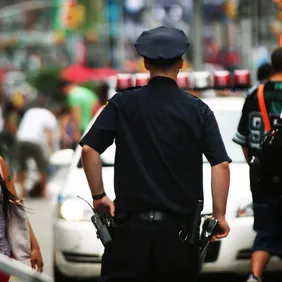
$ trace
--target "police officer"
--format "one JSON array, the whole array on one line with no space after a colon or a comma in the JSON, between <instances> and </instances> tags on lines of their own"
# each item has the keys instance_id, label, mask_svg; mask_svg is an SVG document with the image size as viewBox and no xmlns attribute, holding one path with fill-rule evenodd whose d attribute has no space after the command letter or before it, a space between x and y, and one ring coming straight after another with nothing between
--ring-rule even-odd
<instances>
[{"instance_id":1,"label":"police officer","mask_svg":"<svg viewBox=\"0 0 282 282\"><path fill-rule=\"evenodd\" d=\"M212 167L212 187L214 214L218 219L223 232L216 237L223 238L229 234L229 227L225 219L225 211L229 185L229 160L214 115L207 105L197 98L178 88L176 81L178 72L184 66L182 57L190 44L184 32L174 28L160 27L142 33L135 45L137 52L143 57L146 69L150 71L151 78L147 86L119 91L107 104L88 133L81 139L83 165L93 197L93 204L96 211L103 211L109 209L117 224L114 230L112 243L106 246L102 261L101 281L155 281L197 281L199 272L197 240L191 242L191 227L198 201L203 199L202 176L202 153L206 156ZM115 177L114 183L116 198L113 203L105 194L102 180L100 155L116 140Z\"/></svg>"}]
</instances>

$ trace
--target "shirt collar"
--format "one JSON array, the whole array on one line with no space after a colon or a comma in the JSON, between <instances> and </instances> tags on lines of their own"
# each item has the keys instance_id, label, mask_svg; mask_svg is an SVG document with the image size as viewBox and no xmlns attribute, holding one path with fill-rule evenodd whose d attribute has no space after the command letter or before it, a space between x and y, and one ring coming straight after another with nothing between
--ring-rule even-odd
<instances>
[{"instance_id":1,"label":"shirt collar","mask_svg":"<svg viewBox=\"0 0 282 282\"><path fill-rule=\"evenodd\" d=\"M151 78L149 82L149 85L158 85L156 84L161 85L165 84L168 85L172 85L177 86L177 82L173 79L168 77L161 76L157 76L152 78Z\"/></svg>"}]
</instances>

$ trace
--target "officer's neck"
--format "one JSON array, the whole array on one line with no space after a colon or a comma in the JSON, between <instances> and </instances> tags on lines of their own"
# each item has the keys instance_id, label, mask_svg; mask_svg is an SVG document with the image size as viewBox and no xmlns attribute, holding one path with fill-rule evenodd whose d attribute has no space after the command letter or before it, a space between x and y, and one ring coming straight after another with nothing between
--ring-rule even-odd
<instances>
[{"instance_id":1,"label":"officer's neck","mask_svg":"<svg viewBox=\"0 0 282 282\"><path fill-rule=\"evenodd\" d=\"M177 79L177 73L173 73L158 71L152 71L150 72L150 76L151 78L158 77L164 77L172 79L176 81Z\"/></svg>"}]
</instances>

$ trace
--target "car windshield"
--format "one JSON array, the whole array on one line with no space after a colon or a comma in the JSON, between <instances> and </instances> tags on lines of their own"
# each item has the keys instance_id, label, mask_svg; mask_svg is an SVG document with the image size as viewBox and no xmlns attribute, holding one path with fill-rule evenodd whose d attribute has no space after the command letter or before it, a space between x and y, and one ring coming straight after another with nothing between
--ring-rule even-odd
<instances>
[{"instance_id":1,"label":"car windshield","mask_svg":"<svg viewBox=\"0 0 282 282\"><path fill-rule=\"evenodd\" d=\"M238 163L245 162L244 156L241 147L232 141L233 136L237 128L240 116L240 111L231 110L221 110L219 111L214 111L220 130L224 143L226 147L227 153L234 163ZM103 166L114 166L115 150L115 145L113 144L101 155L101 159ZM207 164L207 159L203 155L203 162ZM79 167L81 167L81 162L79 162Z\"/></svg>"},{"instance_id":2,"label":"car windshield","mask_svg":"<svg viewBox=\"0 0 282 282\"><path fill-rule=\"evenodd\" d=\"M240 146L232 141L232 139L236 130L237 129L241 113L240 111L220 110L222 111L214 111L215 116L219 126L220 130L226 149L229 156L232 160L233 162L238 163L245 162L245 160L241 146ZM204 156L202 161L207 162L206 158Z\"/></svg>"}]
</instances>

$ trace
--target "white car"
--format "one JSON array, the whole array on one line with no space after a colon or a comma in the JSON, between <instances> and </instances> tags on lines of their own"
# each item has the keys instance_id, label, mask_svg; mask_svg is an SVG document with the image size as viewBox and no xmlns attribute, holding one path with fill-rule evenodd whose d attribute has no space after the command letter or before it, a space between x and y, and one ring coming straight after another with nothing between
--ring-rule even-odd
<instances>
[{"instance_id":1,"label":"white car","mask_svg":"<svg viewBox=\"0 0 282 282\"><path fill-rule=\"evenodd\" d=\"M229 155L233 161L230 166L231 170L231 183L227 211L227 219L231 228L230 235L225 239L215 242L210 245L203 269L204 273L230 272L240 274L249 272L251 250L255 235L252 227L253 219L249 181L248 166L245 162L241 148L231 140L237 127L244 101L243 97L211 97L204 100L214 112L217 120ZM54 223L54 259L55 281L59 281L63 278L75 277L80 279L98 277L100 273L101 261L103 250L102 244L96 237L96 233L90 218L93 213L87 204L80 200L77 195L81 196L91 203L92 201L86 178L81 165L81 147L78 146L73 155L68 152L64 157L70 159L63 163L71 161L61 192L58 197L57 206L57 216ZM114 162L115 148L113 144L101 156L103 164L103 179L106 192L111 198L115 198L113 186L114 172ZM203 170L204 182L204 203L203 216L212 214L211 181L211 167L204 158ZM273 270L281 269L282 265L280 260L273 258L267 270ZM62 162L63 152L57 152L57 161L54 155L51 163L58 164Z\"/></svg>"}]
</instances>

